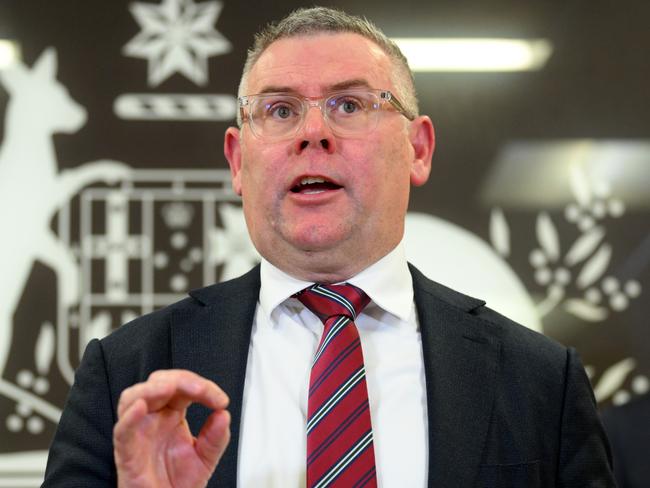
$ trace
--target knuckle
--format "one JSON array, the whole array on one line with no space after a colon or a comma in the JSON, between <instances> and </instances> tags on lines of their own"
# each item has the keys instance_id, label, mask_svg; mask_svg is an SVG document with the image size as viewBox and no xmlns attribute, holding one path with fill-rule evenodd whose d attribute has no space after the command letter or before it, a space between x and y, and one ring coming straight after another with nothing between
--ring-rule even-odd
<instances>
[{"instance_id":1,"label":"knuckle","mask_svg":"<svg viewBox=\"0 0 650 488\"><path fill-rule=\"evenodd\" d=\"M162 382L168 382L176 380L183 377L182 371L174 370L167 370L159 369L161 370L156 370L150 373L147 379L147 382L155 382L153 383Z\"/></svg>"},{"instance_id":2,"label":"knuckle","mask_svg":"<svg viewBox=\"0 0 650 488\"><path fill-rule=\"evenodd\" d=\"M129 387L122 391L119 398L118 403L118 407L121 407L125 405L131 395L133 391L133 387Z\"/></svg>"},{"instance_id":3,"label":"knuckle","mask_svg":"<svg viewBox=\"0 0 650 488\"><path fill-rule=\"evenodd\" d=\"M205 394L208 390L209 385L204 381L198 381L193 384L193 389L196 394L201 395Z\"/></svg>"},{"instance_id":4,"label":"knuckle","mask_svg":"<svg viewBox=\"0 0 650 488\"><path fill-rule=\"evenodd\" d=\"M122 441L124 437L124 429L122 426L123 424L118 420L113 430L113 438L116 443L118 443Z\"/></svg>"},{"instance_id":5,"label":"knuckle","mask_svg":"<svg viewBox=\"0 0 650 488\"><path fill-rule=\"evenodd\" d=\"M150 373L147 378L147 381L159 380L162 377L164 377L164 372L160 370L157 370Z\"/></svg>"}]
</instances>

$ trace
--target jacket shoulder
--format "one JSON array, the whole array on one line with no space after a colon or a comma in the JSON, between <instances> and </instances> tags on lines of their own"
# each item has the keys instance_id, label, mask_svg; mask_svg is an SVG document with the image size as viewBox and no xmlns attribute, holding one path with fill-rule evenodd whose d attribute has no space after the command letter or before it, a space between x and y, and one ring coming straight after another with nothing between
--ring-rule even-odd
<instances>
[{"instance_id":1,"label":"jacket shoulder","mask_svg":"<svg viewBox=\"0 0 650 488\"><path fill-rule=\"evenodd\" d=\"M512 320L487 306L485 301L477 298L471 297L431 280L410 264L416 297L425 295L429 296L427 302L437 302L439 306L455 309L460 313L466 314L467 323L471 323L473 327L481 329L485 333L495 336L503 345L504 350L513 352L529 359L538 358L545 358L553 364L564 364L567 353L567 348L556 341L546 336Z\"/></svg>"},{"instance_id":2,"label":"jacket shoulder","mask_svg":"<svg viewBox=\"0 0 650 488\"><path fill-rule=\"evenodd\" d=\"M175 318L182 317L187 322L192 322L192 318L208 308L227 307L247 296L259 295L259 265L245 274L237 278L190 291L188 296L174 303L152 312L140 316L118 328L100 341L106 358L109 363L113 360L123 361L135 355L146 356L145 351L155 351L156 355L160 357L165 356L165 351L169 351L170 331L170 325Z\"/></svg>"}]
</instances>

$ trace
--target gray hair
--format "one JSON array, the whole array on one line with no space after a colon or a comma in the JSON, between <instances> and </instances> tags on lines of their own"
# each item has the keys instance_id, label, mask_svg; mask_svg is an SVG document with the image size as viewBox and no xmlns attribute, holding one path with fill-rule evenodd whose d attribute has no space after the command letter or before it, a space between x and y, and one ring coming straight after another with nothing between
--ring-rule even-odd
<instances>
[{"instance_id":1,"label":"gray hair","mask_svg":"<svg viewBox=\"0 0 650 488\"><path fill-rule=\"evenodd\" d=\"M364 17L354 16L337 9L322 7L297 9L277 23L270 23L255 35L253 46L248 51L247 56L239 86L239 96L244 96L249 73L264 51L274 42L281 39L306 35L314 35L322 33L353 33L358 34L374 42L389 56L395 68L393 82L396 88L396 94L408 113L414 116L418 116L418 104L413 76L406 58L396 44L391 40L375 25ZM242 122L238 111L237 120L240 127Z\"/></svg>"}]
</instances>

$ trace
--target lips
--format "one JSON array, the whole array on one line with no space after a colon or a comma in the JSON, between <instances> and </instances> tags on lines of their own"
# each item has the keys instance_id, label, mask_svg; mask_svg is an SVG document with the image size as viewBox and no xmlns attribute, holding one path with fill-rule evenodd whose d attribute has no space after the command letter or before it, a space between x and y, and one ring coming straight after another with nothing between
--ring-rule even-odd
<instances>
[{"instance_id":1,"label":"lips","mask_svg":"<svg viewBox=\"0 0 650 488\"><path fill-rule=\"evenodd\" d=\"M313 194L336 190L342 188L342 186L328 178L321 176L301 176L295 180L290 189L290 192L304 194Z\"/></svg>"}]
</instances>

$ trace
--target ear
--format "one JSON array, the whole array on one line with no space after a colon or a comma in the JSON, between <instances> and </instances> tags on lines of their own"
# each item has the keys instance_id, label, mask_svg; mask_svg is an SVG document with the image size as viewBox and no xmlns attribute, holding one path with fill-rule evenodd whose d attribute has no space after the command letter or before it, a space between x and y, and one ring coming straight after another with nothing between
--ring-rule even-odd
<instances>
[{"instance_id":1,"label":"ear","mask_svg":"<svg viewBox=\"0 0 650 488\"><path fill-rule=\"evenodd\" d=\"M46 79L55 79L58 65L56 48L49 47L43 51L43 52L34 64L32 70L35 73Z\"/></svg>"},{"instance_id":2,"label":"ear","mask_svg":"<svg viewBox=\"0 0 650 488\"><path fill-rule=\"evenodd\" d=\"M224 154L230 166L232 186L236 194L240 196L242 195L241 175L241 153L240 130L234 127L229 127L226 131L224 138Z\"/></svg>"},{"instance_id":3,"label":"ear","mask_svg":"<svg viewBox=\"0 0 650 488\"><path fill-rule=\"evenodd\" d=\"M421 186L428 180L431 169L431 163L435 145L435 137L433 125L429 116L420 116L411 122L409 130L409 135L410 141L414 150L414 158L411 165L411 173L410 180L412 185L417 186Z\"/></svg>"}]
</instances>

